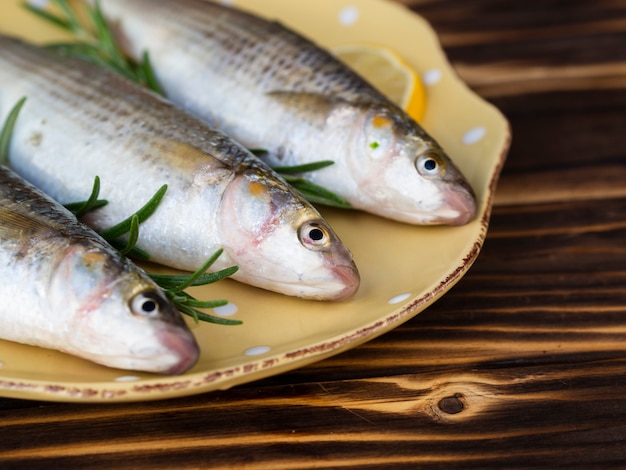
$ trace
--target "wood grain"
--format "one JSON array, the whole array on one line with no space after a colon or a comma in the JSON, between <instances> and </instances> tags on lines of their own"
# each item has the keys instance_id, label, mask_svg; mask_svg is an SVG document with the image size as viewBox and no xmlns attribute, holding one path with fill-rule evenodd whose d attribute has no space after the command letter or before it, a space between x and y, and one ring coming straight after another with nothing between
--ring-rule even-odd
<instances>
[{"instance_id":1,"label":"wood grain","mask_svg":"<svg viewBox=\"0 0 626 470\"><path fill-rule=\"evenodd\" d=\"M350 468L621 468L626 460L626 131L626 1L618 0L587 1L403 0L404 4L427 18L435 28L455 69L470 86L501 109L512 123L513 143L496 195L496 205L483 251L469 273L440 301L402 326L369 343L335 357L292 372L227 391L152 403L95 405L60 404L0 399L0 468L235 468L258 469Z\"/></svg>"}]
</instances>

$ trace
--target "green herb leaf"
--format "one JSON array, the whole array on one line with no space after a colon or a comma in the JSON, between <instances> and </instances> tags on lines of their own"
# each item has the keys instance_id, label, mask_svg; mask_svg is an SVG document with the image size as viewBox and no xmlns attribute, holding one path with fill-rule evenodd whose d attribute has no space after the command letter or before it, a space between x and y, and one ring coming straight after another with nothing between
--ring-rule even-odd
<instances>
[{"instance_id":1,"label":"green herb leaf","mask_svg":"<svg viewBox=\"0 0 626 470\"><path fill-rule=\"evenodd\" d=\"M98 0L93 7L84 5L88 24L83 24L82 20L67 0L55 0L54 3L62 13L57 15L46 10L31 5L27 3L23 4L25 8L47 22L68 31L76 37L77 42L68 43L50 44L49 47L63 54L85 60L95 65L108 69L133 81L137 82L162 95L163 92L157 81L148 56L145 53L142 62L138 64L129 59L123 52L116 41L115 37L107 23Z\"/></svg>"},{"instance_id":2,"label":"green herb leaf","mask_svg":"<svg viewBox=\"0 0 626 470\"><path fill-rule=\"evenodd\" d=\"M192 307L182 304L178 304L177 307L181 313L185 314L192 317L196 323L200 321L224 325L234 326L235 325L241 325L243 322L239 320L233 320L208 314L200 311Z\"/></svg>"},{"instance_id":3,"label":"green herb leaf","mask_svg":"<svg viewBox=\"0 0 626 470\"><path fill-rule=\"evenodd\" d=\"M126 253L127 257L142 261L150 261L150 255L145 251L135 246ZM123 250L127 246L127 242L121 239L116 239L112 240L106 240L111 246L119 251Z\"/></svg>"},{"instance_id":4,"label":"green herb leaf","mask_svg":"<svg viewBox=\"0 0 626 470\"><path fill-rule=\"evenodd\" d=\"M214 308L223 306L228 304L227 300L202 301L200 301L192 298L185 300L185 304L191 307L200 308Z\"/></svg>"},{"instance_id":5,"label":"green herb leaf","mask_svg":"<svg viewBox=\"0 0 626 470\"><path fill-rule=\"evenodd\" d=\"M71 23L67 20L58 16L48 12L38 7L34 6L27 2L26 2L21 5L26 9L40 18L61 28L68 31L72 32L72 27Z\"/></svg>"},{"instance_id":6,"label":"green herb leaf","mask_svg":"<svg viewBox=\"0 0 626 470\"><path fill-rule=\"evenodd\" d=\"M173 294L178 294L188 287L210 284L217 282L230 276L238 270L237 266L228 267L216 272L208 273L204 272L217 260L224 250L219 249L195 272L191 275L168 275L149 273L149 275L153 280Z\"/></svg>"},{"instance_id":7,"label":"green herb leaf","mask_svg":"<svg viewBox=\"0 0 626 470\"><path fill-rule=\"evenodd\" d=\"M284 178L283 179L300 192L309 202L338 208L347 209L351 208L350 204L338 195L323 187L315 184L297 175L322 169L334 164L333 160L321 160L321 161L298 165L288 166L275 166L271 168ZM261 157L269 151L258 148L253 148L248 150L255 155Z\"/></svg>"},{"instance_id":8,"label":"green herb leaf","mask_svg":"<svg viewBox=\"0 0 626 470\"><path fill-rule=\"evenodd\" d=\"M351 205L345 200L334 193L301 177L288 176L284 176L285 180L304 195L310 202L336 208L347 209L351 208Z\"/></svg>"},{"instance_id":9,"label":"green herb leaf","mask_svg":"<svg viewBox=\"0 0 626 470\"><path fill-rule=\"evenodd\" d=\"M253 154L256 156L262 156L267 154L268 152L269 154L268 150L260 148L249 148L248 150Z\"/></svg>"},{"instance_id":10,"label":"green herb leaf","mask_svg":"<svg viewBox=\"0 0 626 470\"><path fill-rule=\"evenodd\" d=\"M74 203L65 204L65 207L75 214L79 218L91 211L98 209L107 205L108 201L103 199L99 199L94 201L92 205L86 210L81 210L81 206L87 203L87 201L85 201Z\"/></svg>"},{"instance_id":11,"label":"green herb leaf","mask_svg":"<svg viewBox=\"0 0 626 470\"><path fill-rule=\"evenodd\" d=\"M195 272L180 284L176 288L173 292L178 293L182 291L186 288L192 285L197 281L199 277L203 275L208 268L212 265L223 252L223 249L219 249Z\"/></svg>"},{"instance_id":12,"label":"green herb leaf","mask_svg":"<svg viewBox=\"0 0 626 470\"><path fill-rule=\"evenodd\" d=\"M87 213L98 208L105 206L109 201L97 199L99 195L100 189L100 180L99 176L95 176L91 194L87 200L79 202L66 204L65 207L74 213L77 218L80 218Z\"/></svg>"},{"instance_id":13,"label":"green herb leaf","mask_svg":"<svg viewBox=\"0 0 626 470\"><path fill-rule=\"evenodd\" d=\"M217 282L230 276L238 270L238 266L234 266L210 273L204 273L199 276L190 284L187 287L199 286ZM149 273L150 277L163 287L169 289L179 292L179 285L187 280L188 275L166 275Z\"/></svg>"},{"instance_id":14,"label":"green herb leaf","mask_svg":"<svg viewBox=\"0 0 626 470\"><path fill-rule=\"evenodd\" d=\"M69 5L66 0L54 0L54 4L56 4L62 11L65 15L69 30L75 33L80 33L84 30L78 17Z\"/></svg>"},{"instance_id":15,"label":"green herb leaf","mask_svg":"<svg viewBox=\"0 0 626 470\"><path fill-rule=\"evenodd\" d=\"M139 66L138 71L141 78L141 82L145 84L148 88L157 93L163 96L166 96L160 85L155 75L151 62L149 54L146 50L143 54L143 59Z\"/></svg>"},{"instance_id":16,"label":"green herb leaf","mask_svg":"<svg viewBox=\"0 0 626 470\"><path fill-rule=\"evenodd\" d=\"M323 187L311 182L300 176L295 176L304 173L319 170L335 164L332 160L323 160L306 164L290 166L278 166L272 168L280 175L291 185L296 189L308 200L313 203L339 208L346 209L351 208L350 204L338 195Z\"/></svg>"},{"instance_id":17,"label":"green herb leaf","mask_svg":"<svg viewBox=\"0 0 626 470\"><path fill-rule=\"evenodd\" d=\"M161 202L167 190L167 185L163 185L145 205L134 214L118 224L103 231L99 232L102 237L108 240L117 238L129 232L131 225L133 216L137 215L139 223L142 223L150 217L155 211Z\"/></svg>"},{"instance_id":18,"label":"green herb leaf","mask_svg":"<svg viewBox=\"0 0 626 470\"><path fill-rule=\"evenodd\" d=\"M135 246L138 240L139 234L139 219L136 213L131 218L130 228L128 234L128 238L126 244L123 248L119 250L122 255L127 255Z\"/></svg>"},{"instance_id":19,"label":"green herb leaf","mask_svg":"<svg viewBox=\"0 0 626 470\"><path fill-rule=\"evenodd\" d=\"M8 161L8 154L14 128L20 111L26 100L26 97L22 97L14 106L9 113L0 132L0 165L6 165Z\"/></svg>"},{"instance_id":20,"label":"green herb leaf","mask_svg":"<svg viewBox=\"0 0 626 470\"><path fill-rule=\"evenodd\" d=\"M275 171L281 174L289 174L287 175L299 174L318 170L333 165L335 161L329 160L324 160L305 164L289 166L279 166L273 167L274 171Z\"/></svg>"},{"instance_id":21,"label":"green herb leaf","mask_svg":"<svg viewBox=\"0 0 626 470\"><path fill-rule=\"evenodd\" d=\"M197 310L197 308L213 308L227 304L227 300L205 301L199 301L189 294L182 290L192 286L204 285L216 282L230 276L236 272L238 267L234 266L212 273L205 272L218 258L224 250L220 249L213 254L197 271L190 275L164 275L152 273L147 274L163 288L166 294L181 312L190 316L197 322L204 321L226 325L235 325L243 323L237 320L230 320L208 314Z\"/></svg>"},{"instance_id":22,"label":"green herb leaf","mask_svg":"<svg viewBox=\"0 0 626 470\"><path fill-rule=\"evenodd\" d=\"M137 82L137 76L135 72L121 65L117 61L112 61L104 55L97 45L82 43L53 43L44 47L46 47L59 53L59 54L80 59L99 67L103 68Z\"/></svg>"},{"instance_id":23,"label":"green herb leaf","mask_svg":"<svg viewBox=\"0 0 626 470\"><path fill-rule=\"evenodd\" d=\"M182 292L178 294L173 294L171 298L175 301L192 307L203 308L214 308L226 305L229 302L226 300L202 301L198 300L186 292Z\"/></svg>"}]
</instances>

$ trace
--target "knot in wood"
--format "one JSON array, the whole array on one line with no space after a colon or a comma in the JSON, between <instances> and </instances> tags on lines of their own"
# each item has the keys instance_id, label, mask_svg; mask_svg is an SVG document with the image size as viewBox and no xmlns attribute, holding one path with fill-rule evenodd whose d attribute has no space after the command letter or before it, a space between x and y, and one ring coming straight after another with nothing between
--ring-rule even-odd
<instances>
[{"instance_id":1,"label":"knot in wood","mask_svg":"<svg viewBox=\"0 0 626 470\"><path fill-rule=\"evenodd\" d=\"M455 393L454 395L445 397L441 399L438 403L438 408L443 412L449 414L458 414L464 410L464 404L462 400L463 395L459 393Z\"/></svg>"}]
</instances>

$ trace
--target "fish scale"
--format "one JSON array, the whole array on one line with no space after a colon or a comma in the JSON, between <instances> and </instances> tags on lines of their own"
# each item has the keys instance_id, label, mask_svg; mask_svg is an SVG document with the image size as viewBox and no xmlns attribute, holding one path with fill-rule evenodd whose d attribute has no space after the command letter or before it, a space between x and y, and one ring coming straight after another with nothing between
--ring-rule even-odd
<instances>
[{"instance_id":1,"label":"fish scale","mask_svg":"<svg viewBox=\"0 0 626 470\"><path fill-rule=\"evenodd\" d=\"M88 197L95 175L101 178L101 194L110 204L85 216L84 221L101 231L132 215L165 183L168 190L157 211L141 225L138 246L149 253L152 261L183 270L196 271L218 248L225 250L214 266L216 270L238 264L234 279L281 293L314 299L332 300L348 298L358 289L359 276L351 254L317 210L266 165L230 137L185 113L157 95L121 77L79 60L68 58L10 38L2 37L0 41L0 115L5 115L22 96L28 97L15 127L8 160L14 170L63 204ZM310 235L320 229L325 236L319 240ZM263 234L263 243L256 243L259 234Z\"/></svg>"},{"instance_id":2,"label":"fish scale","mask_svg":"<svg viewBox=\"0 0 626 470\"><path fill-rule=\"evenodd\" d=\"M137 61L148 50L157 79L168 98L194 115L217 126L226 133L250 148L264 148L268 153L262 157L271 166L301 165L331 159L335 164L314 172L304 173L303 177L334 192L356 208L403 222L424 225L440 224L461 225L470 222L476 214L476 199L471 186L438 143L414 120L348 67L311 41L280 23L262 18L239 9L201 0L102 0L100 5L125 51Z\"/></svg>"},{"instance_id":3,"label":"fish scale","mask_svg":"<svg viewBox=\"0 0 626 470\"><path fill-rule=\"evenodd\" d=\"M224 51L215 57L215 68L224 72L228 76L235 74L242 80L256 83L266 91L277 89L305 92L331 94L346 100L364 99L363 94L367 94L367 100L382 102L386 101L383 95L373 89L357 74L345 70L343 65L333 60L331 55L321 50L290 31L256 17L234 15L218 6L209 5L205 8L196 8L196 2L183 1L175 3L166 2L158 7L163 9L162 14L173 20L167 22L171 30L167 40L202 63L203 57L207 57L206 40L214 41ZM142 8L147 8L146 2L134 2Z\"/></svg>"},{"instance_id":4,"label":"fish scale","mask_svg":"<svg viewBox=\"0 0 626 470\"><path fill-rule=\"evenodd\" d=\"M5 167L0 167L0 275L0 338L36 346L57 349L111 367L167 373L182 373L197 361L199 353L198 345L173 305L168 301L161 289L138 268L114 250L98 235L75 219L71 213ZM141 309L142 302L149 302L155 309Z\"/></svg>"}]
</instances>

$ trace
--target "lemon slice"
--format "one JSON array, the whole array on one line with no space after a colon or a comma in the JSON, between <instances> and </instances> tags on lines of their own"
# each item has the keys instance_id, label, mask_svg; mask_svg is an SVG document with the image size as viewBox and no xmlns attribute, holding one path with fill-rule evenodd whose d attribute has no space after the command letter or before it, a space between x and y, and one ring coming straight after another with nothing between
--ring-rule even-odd
<instances>
[{"instance_id":1,"label":"lemon slice","mask_svg":"<svg viewBox=\"0 0 626 470\"><path fill-rule=\"evenodd\" d=\"M365 44L352 44L338 46L331 48L331 52L365 78L374 86L392 101L402 107L416 122L422 119L425 108L425 90L418 74L408 65L404 59L395 52L385 47Z\"/></svg>"}]
</instances>

